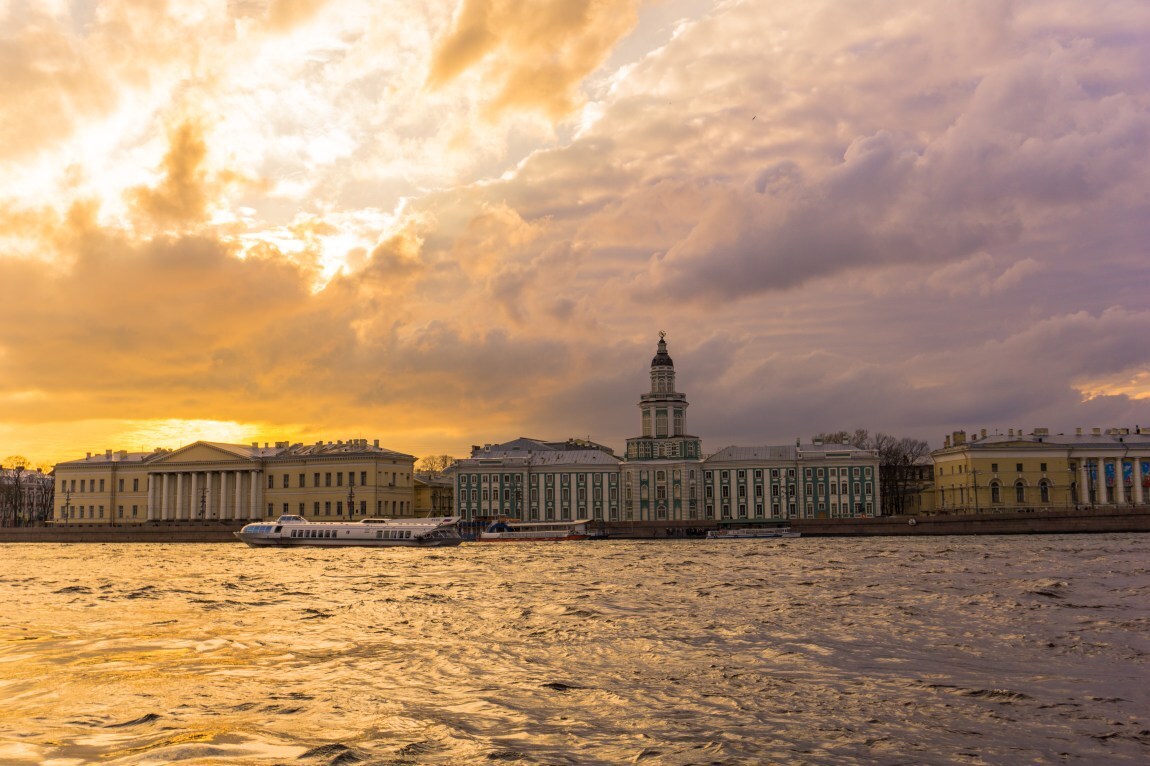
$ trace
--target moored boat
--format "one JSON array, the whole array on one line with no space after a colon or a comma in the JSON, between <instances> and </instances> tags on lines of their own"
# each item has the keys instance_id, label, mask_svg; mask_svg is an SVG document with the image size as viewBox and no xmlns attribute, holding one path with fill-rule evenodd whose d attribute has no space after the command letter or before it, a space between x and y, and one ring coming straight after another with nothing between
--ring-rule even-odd
<instances>
[{"instance_id":1,"label":"moored boat","mask_svg":"<svg viewBox=\"0 0 1150 766\"><path fill-rule=\"evenodd\" d=\"M742 528L715 530L707 532L706 539L713 540L724 540L786 538L797 538L801 536L800 532L793 531L788 527L774 527L761 529L747 528Z\"/></svg>"},{"instance_id":2,"label":"moored boat","mask_svg":"<svg viewBox=\"0 0 1150 766\"><path fill-rule=\"evenodd\" d=\"M482 542L535 541L553 541L584 540L591 536L588 527L590 518L571 521L530 521L526 522L512 521L499 521L492 524L478 534L477 541Z\"/></svg>"},{"instance_id":3,"label":"moored boat","mask_svg":"<svg viewBox=\"0 0 1150 766\"><path fill-rule=\"evenodd\" d=\"M306 546L333 547L437 547L459 545L463 540L458 529L459 517L401 518L370 518L355 522L314 522L297 515L283 515L273 522L257 522L245 525L236 535L240 540L253 547L283 547Z\"/></svg>"}]
</instances>

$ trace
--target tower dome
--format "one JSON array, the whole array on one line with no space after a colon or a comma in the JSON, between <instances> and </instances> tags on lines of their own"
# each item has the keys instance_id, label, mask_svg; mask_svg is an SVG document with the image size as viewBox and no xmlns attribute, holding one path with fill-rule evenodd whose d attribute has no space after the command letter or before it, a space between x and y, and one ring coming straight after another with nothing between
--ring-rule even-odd
<instances>
[{"instance_id":1,"label":"tower dome","mask_svg":"<svg viewBox=\"0 0 1150 766\"><path fill-rule=\"evenodd\" d=\"M665 333L661 331L656 354L652 360L651 367L673 367L674 363L667 351L665 339Z\"/></svg>"}]
</instances>

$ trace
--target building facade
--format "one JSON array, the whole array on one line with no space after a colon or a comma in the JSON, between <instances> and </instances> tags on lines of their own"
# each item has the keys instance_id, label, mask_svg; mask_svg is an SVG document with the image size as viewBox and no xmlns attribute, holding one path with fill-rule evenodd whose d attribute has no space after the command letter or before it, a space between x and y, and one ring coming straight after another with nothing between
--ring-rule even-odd
<instances>
[{"instance_id":1,"label":"building facade","mask_svg":"<svg viewBox=\"0 0 1150 766\"><path fill-rule=\"evenodd\" d=\"M29 469L23 466L8 469L0 469L0 527L17 527L40 524L51 515L54 484L51 474L46 474L38 469Z\"/></svg>"},{"instance_id":2,"label":"building facade","mask_svg":"<svg viewBox=\"0 0 1150 766\"><path fill-rule=\"evenodd\" d=\"M880 506L877 452L845 445L815 444L778 447L730 447L705 458L700 438L688 433L686 394L677 391L674 366L662 332L649 371L650 389L639 397L640 435L627 439L625 460L619 460L607 447L584 442L548 442L522 438L502 444L473 448L471 458L459 461L448 470L455 477L456 513L467 519L501 517L529 520L595 519L609 522L656 521L764 522L787 518L831 518L875 516Z\"/></svg>"},{"instance_id":3,"label":"building facade","mask_svg":"<svg viewBox=\"0 0 1150 766\"><path fill-rule=\"evenodd\" d=\"M674 364L667 350L665 334L661 332L656 354L652 360L649 373L650 390L640 396L640 436L629 438L626 444L626 461L621 468L624 494L622 521L703 519L702 447L700 438L688 434L686 422L687 400L685 394L677 391Z\"/></svg>"},{"instance_id":4,"label":"building facade","mask_svg":"<svg viewBox=\"0 0 1150 766\"><path fill-rule=\"evenodd\" d=\"M745 447L728 447L707 458L704 463L705 497L705 518L723 521L760 521L788 518L839 518L874 517L880 507L878 457L874 450L856 448L848 444L827 444L816 442L808 445Z\"/></svg>"},{"instance_id":5,"label":"building facade","mask_svg":"<svg viewBox=\"0 0 1150 766\"><path fill-rule=\"evenodd\" d=\"M414 479L414 516L419 517L445 516L452 515L454 511L454 492L453 481L451 477L439 473L421 472L416 472Z\"/></svg>"},{"instance_id":6,"label":"building facade","mask_svg":"<svg viewBox=\"0 0 1150 766\"><path fill-rule=\"evenodd\" d=\"M455 480L455 513L467 520L490 518L507 518L531 521L593 519L618 521L620 504L619 471L620 460L610 449L594 443L577 440L550 442L522 437L506 443L474 447L470 457L456 462L445 472Z\"/></svg>"},{"instance_id":7,"label":"building facade","mask_svg":"<svg viewBox=\"0 0 1150 766\"><path fill-rule=\"evenodd\" d=\"M1074 434L1051 434L1047 428L1037 428L1028 433L1010 428L1006 434L989 434L984 430L969 439L964 431L957 431L946 437L943 448L933 452L935 499L933 513L972 513L1144 505L1150 497L1150 434L1139 428L1093 428L1089 434L1078 428Z\"/></svg>"},{"instance_id":8,"label":"building facade","mask_svg":"<svg viewBox=\"0 0 1150 766\"><path fill-rule=\"evenodd\" d=\"M260 519L286 513L296 513L319 519L361 518L365 516L410 516L414 508L414 457L357 439L306 445L286 442L248 446L199 441L176 450L158 450L146 453L112 452L58 464L55 469L56 487L53 519L62 524L125 524Z\"/></svg>"}]
</instances>

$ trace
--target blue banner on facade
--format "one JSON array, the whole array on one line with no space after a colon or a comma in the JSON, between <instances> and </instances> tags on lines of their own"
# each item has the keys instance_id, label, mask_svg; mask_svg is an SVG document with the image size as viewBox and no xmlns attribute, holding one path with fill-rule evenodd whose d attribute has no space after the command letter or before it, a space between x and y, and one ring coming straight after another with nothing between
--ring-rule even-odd
<instances>
[{"instance_id":1,"label":"blue banner on facade","mask_svg":"<svg viewBox=\"0 0 1150 766\"><path fill-rule=\"evenodd\" d=\"M1113 487L1115 479L1115 466L1111 463L1106 463L1105 468L1106 486Z\"/></svg>"}]
</instances>

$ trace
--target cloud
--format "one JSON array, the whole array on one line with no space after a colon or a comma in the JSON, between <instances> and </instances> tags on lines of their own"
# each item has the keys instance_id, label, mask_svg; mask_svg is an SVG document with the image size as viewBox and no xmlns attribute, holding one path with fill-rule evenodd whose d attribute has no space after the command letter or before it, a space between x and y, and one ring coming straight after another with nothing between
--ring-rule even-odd
<instances>
[{"instance_id":1,"label":"cloud","mask_svg":"<svg viewBox=\"0 0 1150 766\"><path fill-rule=\"evenodd\" d=\"M479 69L482 80L494 81L495 87L487 107L494 115L509 109L527 107L539 109L554 120L564 116L579 103L578 84L605 60L613 45L635 26L637 1L617 2L609 0L547 0L526 5L505 0L462 0L452 28L438 43L427 80L429 86L437 89L456 79L469 69Z\"/></svg>"},{"instance_id":2,"label":"cloud","mask_svg":"<svg viewBox=\"0 0 1150 766\"><path fill-rule=\"evenodd\" d=\"M206 218L208 205L207 176L205 165L207 146L200 126L193 122L183 122L169 134L170 148L163 161L164 178L157 186L139 188L129 191L128 195L136 210L159 226L172 225L178 227L201 222Z\"/></svg>"},{"instance_id":3,"label":"cloud","mask_svg":"<svg viewBox=\"0 0 1150 766\"><path fill-rule=\"evenodd\" d=\"M267 9L267 17L269 26L280 32L287 31L311 19L327 4L327 0L271 0Z\"/></svg>"},{"instance_id":4,"label":"cloud","mask_svg":"<svg viewBox=\"0 0 1150 766\"><path fill-rule=\"evenodd\" d=\"M379 4L348 0L192 5L113 1L86 15L26 15L0 32L0 59L12 76L0 90L0 322L30 330L0 338L0 409L50 409L40 422L111 423L118 418L256 423L337 439L367 428L398 449L440 453L507 436L590 436L618 447L637 430L635 408L659 328L668 330L694 430L709 447L777 441L855 425L935 440L954 427L1146 422L1143 287L1150 278L1146 200L1150 115L1150 18L1142 2L1111 2L1104 14L1076 3L986 0L935 7L899 0L879 6L841 3L546 2L526 8L501 0Z\"/></svg>"}]
</instances>

